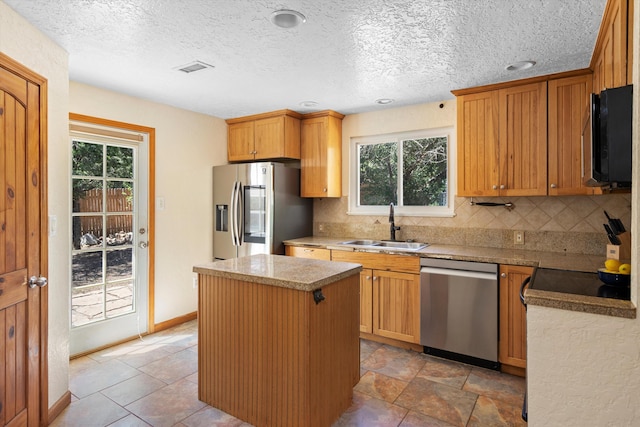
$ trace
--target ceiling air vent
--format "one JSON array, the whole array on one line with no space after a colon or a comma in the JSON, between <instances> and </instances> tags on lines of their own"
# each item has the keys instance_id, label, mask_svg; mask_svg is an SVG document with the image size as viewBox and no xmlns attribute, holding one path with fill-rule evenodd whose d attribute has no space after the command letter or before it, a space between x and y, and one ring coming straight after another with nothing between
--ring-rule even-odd
<instances>
[{"instance_id":1,"label":"ceiling air vent","mask_svg":"<svg viewBox=\"0 0 640 427\"><path fill-rule=\"evenodd\" d=\"M186 73L190 73L202 70L208 68L214 68L214 66L200 61L194 61L194 62L181 66L174 68L180 71Z\"/></svg>"}]
</instances>

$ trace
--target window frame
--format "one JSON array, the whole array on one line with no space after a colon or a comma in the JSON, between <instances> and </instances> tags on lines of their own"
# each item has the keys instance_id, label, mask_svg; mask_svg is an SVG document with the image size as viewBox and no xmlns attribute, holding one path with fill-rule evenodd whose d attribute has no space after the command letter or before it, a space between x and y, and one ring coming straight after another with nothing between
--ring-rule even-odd
<instances>
[{"instance_id":1,"label":"window frame","mask_svg":"<svg viewBox=\"0 0 640 427\"><path fill-rule=\"evenodd\" d=\"M448 217L454 217L455 176L456 154L455 130L453 126L444 127L366 136L351 137L350 142L349 184L348 215L389 215L389 206L359 205L359 173L360 167L359 163L358 146L362 144L373 144L389 142L395 142L399 144L402 140L447 137L447 206L394 206L394 212L396 216ZM402 167L402 151L398 157L399 167ZM397 190L401 190L400 184Z\"/></svg>"}]
</instances>

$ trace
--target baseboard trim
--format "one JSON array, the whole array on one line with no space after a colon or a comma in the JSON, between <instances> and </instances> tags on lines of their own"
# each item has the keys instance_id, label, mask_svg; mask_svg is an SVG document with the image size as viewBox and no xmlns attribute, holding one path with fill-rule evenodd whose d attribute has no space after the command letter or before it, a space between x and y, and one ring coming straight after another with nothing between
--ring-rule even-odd
<instances>
[{"instance_id":1,"label":"baseboard trim","mask_svg":"<svg viewBox=\"0 0 640 427\"><path fill-rule=\"evenodd\" d=\"M508 365L502 364L501 367L501 372L513 375L522 377L526 377L526 368L519 367Z\"/></svg>"},{"instance_id":2,"label":"baseboard trim","mask_svg":"<svg viewBox=\"0 0 640 427\"><path fill-rule=\"evenodd\" d=\"M57 401L49 408L48 413L48 423L50 424L70 405L71 401L71 391L66 391L58 401Z\"/></svg>"},{"instance_id":3,"label":"baseboard trim","mask_svg":"<svg viewBox=\"0 0 640 427\"><path fill-rule=\"evenodd\" d=\"M425 349L420 344L410 343L376 335L370 333L360 332L360 338L381 343L386 344L405 349L411 350L422 353Z\"/></svg>"},{"instance_id":4,"label":"baseboard trim","mask_svg":"<svg viewBox=\"0 0 640 427\"><path fill-rule=\"evenodd\" d=\"M190 313L162 322L158 323L154 325L154 332L158 332L184 323L190 321L197 319L197 311Z\"/></svg>"}]
</instances>

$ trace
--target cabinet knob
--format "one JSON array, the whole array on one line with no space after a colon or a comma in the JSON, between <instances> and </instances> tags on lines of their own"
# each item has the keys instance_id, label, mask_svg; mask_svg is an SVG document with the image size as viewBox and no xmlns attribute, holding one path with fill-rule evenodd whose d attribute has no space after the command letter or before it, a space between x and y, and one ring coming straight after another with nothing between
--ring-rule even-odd
<instances>
[{"instance_id":1,"label":"cabinet knob","mask_svg":"<svg viewBox=\"0 0 640 427\"><path fill-rule=\"evenodd\" d=\"M505 189L505 185L500 185L500 189Z\"/></svg>"},{"instance_id":2,"label":"cabinet knob","mask_svg":"<svg viewBox=\"0 0 640 427\"><path fill-rule=\"evenodd\" d=\"M325 192L327 192L327 188L323 188L323 192L327 193Z\"/></svg>"},{"instance_id":3,"label":"cabinet knob","mask_svg":"<svg viewBox=\"0 0 640 427\"><path fill-rule=\"evenodd\" d=\"M497 185L493 185L492 188L493 190L497 190L498 186L497 188Z\"/></svg>"},{"instance_id":4,"label":"cabinet knob","mask_svg":"<svg viewBox=\"0 0 640 427\"><path fill-rule=\"evenodd\" d=\"M507 276L507 274L505 273L501 273L501 275L499 275L503 278L506 278Z\"/></svg>"},{"instance_id":5,"label":"cabinet knob","mask_svg":"<svg viewBox=\"0 0 640 427\"><path fill-rule=\"evenodd\" d=\"M372 279L371 278L371 276L366 276L366 280Z\"/></svg>"},{"instance_id":6,"label":"cabinet knob","mask_svg":"<svg viewBox=\"0 0 640 427\"><path fill-rule=\"evenodd\" d=\"M550 187L555 189L556 187L557 189L557 185L554 183L553 182L550 186Z\"/></svg>"},{"instance_id":7,"label":"cabinet knob","mask_svg":"<svg viewBox=\"0 0 640 427\"><path fill-rule=\"evenodd\" d=\"M377 280L377 277L375 276L374 275L372 280L375 280L373 281Z\"/></svg>"}]
</instances>

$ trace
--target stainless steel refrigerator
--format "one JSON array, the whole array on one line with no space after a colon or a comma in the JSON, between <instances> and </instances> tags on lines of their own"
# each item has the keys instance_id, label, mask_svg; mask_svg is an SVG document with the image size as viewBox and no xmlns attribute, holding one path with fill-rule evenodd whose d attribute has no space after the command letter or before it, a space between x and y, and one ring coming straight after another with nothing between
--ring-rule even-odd
<instances>
[{"instance_id":1,"label":"stainless steel refrigerator","mask_svg":"<svg viewBox=\"0 0 640 427\"><path fill-rule=\"evenodd\" d=\"M219 166L213 167L213 193L214 215L213 252L214 259L225 259L256 254L284 254L284 240L308 236L312 236L312 218L313 212L312 199L300 198L300 168L279 163L244 163Z\"/></svg>"}]
</instances>

